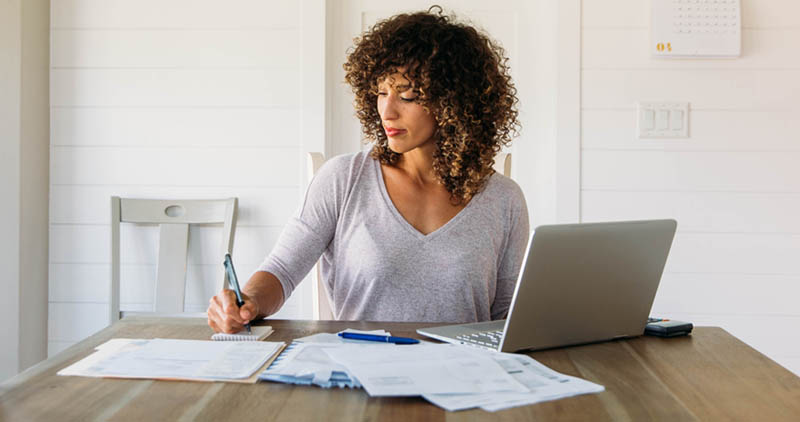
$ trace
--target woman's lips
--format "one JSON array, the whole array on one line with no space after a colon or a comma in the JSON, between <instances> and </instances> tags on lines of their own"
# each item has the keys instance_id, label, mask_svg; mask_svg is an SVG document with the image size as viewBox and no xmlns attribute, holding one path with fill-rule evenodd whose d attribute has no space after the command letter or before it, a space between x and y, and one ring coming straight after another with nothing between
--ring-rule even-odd
<instances>
[{"instance_id":1,"label":"woman's lips","mask_svg":"<svg viewBox=\"0 0 800 422\"><path fill-rule=\"evenodd\" d=\"M401 129L391 128L385 127L385 131L388 137L392 137L400 135L405 133L406 131L405 129Z\"/></svg>"}]
</instances>

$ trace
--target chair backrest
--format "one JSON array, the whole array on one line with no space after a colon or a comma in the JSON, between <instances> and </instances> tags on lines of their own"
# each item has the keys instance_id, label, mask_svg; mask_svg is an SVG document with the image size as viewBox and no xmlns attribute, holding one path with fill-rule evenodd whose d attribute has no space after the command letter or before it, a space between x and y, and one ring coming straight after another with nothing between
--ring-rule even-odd
<instances>
[{"instance_id":1,"label":"chair backrest","mask_svg":"<svg viewBox=\"0 0 800 422\"><path fill-rule=\"evenodd\" d=\"M507 177L511 177L511 171L512 157L511 153L499 153L495 158L495 163L493 167L495 171L502 174Z\"/></svg>"},{"instance_id":2,"label":"chair backrest","mask_svg":"<svg viewBox=\"0 0 800 422\"><path fill-rule=\"evenodd\" d=\"M189 224L223 224L223 236L220 254L220 263L225 253L232 253L238 203L237 198L214 200L176 200L123 198L111 196L111 260L110 321L112 323L120 319L120 223L159 224L159 241L154 310L159 313L180 313L184 311L184 304ZM217 278L219 291L227 279L222 264L220 264Z\"/></svg>"},{"instance_id":3,"label":"chair backrest","mask_svg":"<svg viewBox=\"0 0 800 422\"><path fill-rule=\"evenodd\" d=\"M323 283L321 275L319 261L314 266L312 273L313 282L312 286L313 318L319 320L333 320L334 318L329 294ZM307 155L307 172L309 181L313 178L317 171L324 163L326 159L322 153L318 152L309 152ZM511 153L500 153L495 158L494 170L506 176L511 178L511 163L512 165Z\"/></svg>"},{"instance_id":4,"label":"chair backrest","mask_svg":"<svg viewBox=\"0 0 800 422\"><path fill-rule=\"evenodd\" d=\"M312 280L313 278L312 288L313 318L319 320L335 320L333 313L330 298L322 280L319 261L317 261L312 270ZM309 183L316 173L325 161L324 154L317 152L309 152L307 155L307 171Z\"/></svg>"}]
</instances>

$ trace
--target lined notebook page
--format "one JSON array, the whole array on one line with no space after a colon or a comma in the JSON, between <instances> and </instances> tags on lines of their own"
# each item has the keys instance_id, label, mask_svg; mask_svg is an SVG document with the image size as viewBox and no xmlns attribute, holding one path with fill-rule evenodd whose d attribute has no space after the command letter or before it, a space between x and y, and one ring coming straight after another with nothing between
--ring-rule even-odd
<instances>
[{"instance_id":1,"label":"lined notebook page","mask_svg":"<svg viewBox=\"0 0 800 422\"><path fill-rule=\"evenodd\" d=\"M216 333L212 335L211 339L215 341L258 341L262 340L271 334L273 330L271 326L251 326L252 334L249 334L246 329L237 333L232 334L220 333Z\"/></svg>"}]
</instances>

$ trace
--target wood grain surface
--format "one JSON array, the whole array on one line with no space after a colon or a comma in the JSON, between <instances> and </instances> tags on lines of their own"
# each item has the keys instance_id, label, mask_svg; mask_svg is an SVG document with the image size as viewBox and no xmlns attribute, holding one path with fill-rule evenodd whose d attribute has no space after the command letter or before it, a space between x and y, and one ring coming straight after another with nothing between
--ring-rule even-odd
<instances>
[{"instance_id":1,"label":"wood grain surface","mask_svg":"<svg viewBox=\"0 0 800 422\"><path fill-rule=\"evenodd\" d=\"M691 336L668 339L645 337L534 352L529 355L557 371L604 385L605 392L515 408L493 413L477 409L449 413L419 398L370 398L364 390L334 389L267 383L250 384L104 379L56 376L57 371L90 354L94 347L112 338L167 338L208 339L212 333L203 319L184 318L128 317L49 359L0 384L0 420L19 421L125 420L138 421L166 420L305 421L430 420L434 421L509 420L635 420L739 420L800 421L800 378L719 328L698 326ZM285 341L319 332L335 332L346 328L365 329L387 329L394 335L418 337L414 329L435 324L321 321L271 320L262 323L272 325L275 331L267 340Z\"/></svg>"}]
</instances>

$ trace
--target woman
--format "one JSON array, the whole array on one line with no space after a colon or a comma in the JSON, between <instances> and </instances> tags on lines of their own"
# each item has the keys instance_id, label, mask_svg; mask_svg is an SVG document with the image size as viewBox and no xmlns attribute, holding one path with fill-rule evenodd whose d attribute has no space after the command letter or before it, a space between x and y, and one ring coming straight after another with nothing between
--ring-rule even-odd
<instances>
[{"instance_id":1,"label":"woman","mask_svg":"<svg viewBox=\"0 0 800 422\"><path fill-rule=\"evenodd\" d=\"M208 323L215 331L238 332L248 320L275 314L321 255L321 272L337 319L385 321L467 322L504 318L509 307L529 232L527 211L523 194L515 182L492 171L493 158L517 131L516 97L501 48L470 26L456 23L439 11L398 15L377 24L358 39L345 64L346 78L356 96L356 111L367 139L374 143L371 151L332 158L322 167L310 185L302 208L286 227L272 252L243 289L245 303L240 309L231 290L224 290L209 302Z\"/></svg>"}]
</instances>

